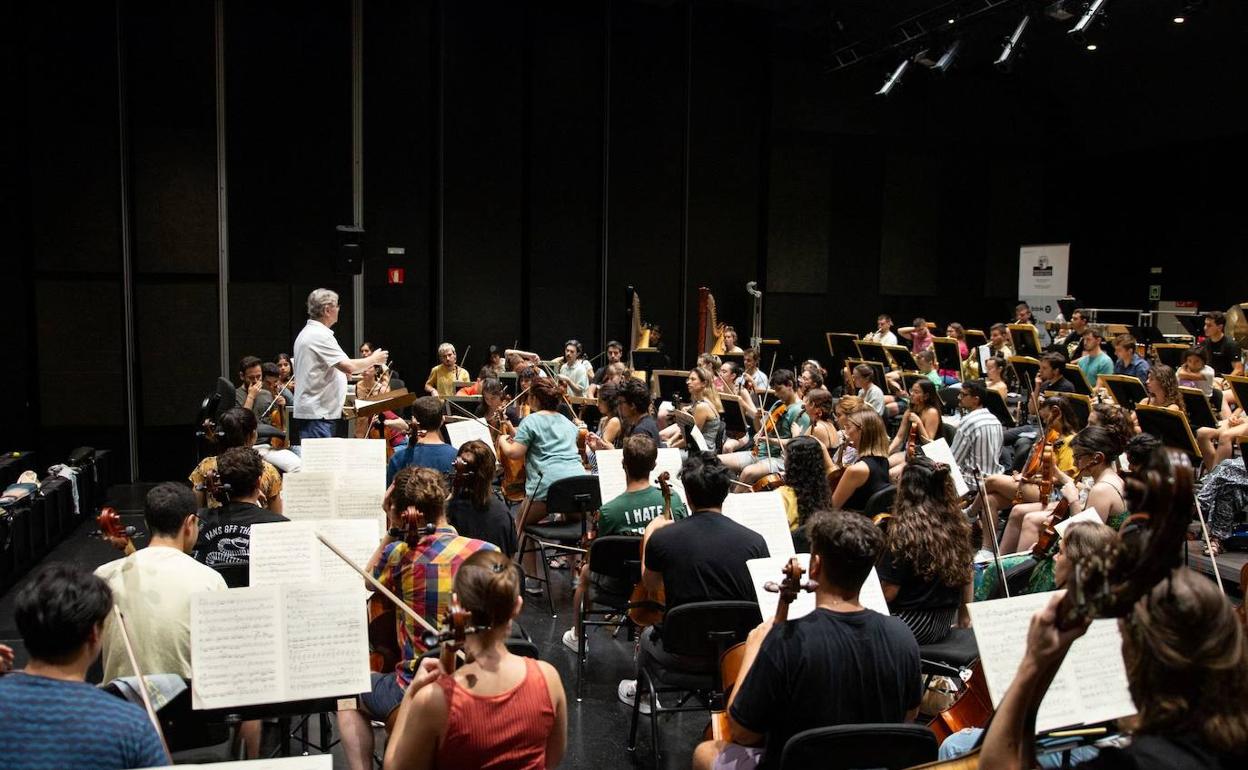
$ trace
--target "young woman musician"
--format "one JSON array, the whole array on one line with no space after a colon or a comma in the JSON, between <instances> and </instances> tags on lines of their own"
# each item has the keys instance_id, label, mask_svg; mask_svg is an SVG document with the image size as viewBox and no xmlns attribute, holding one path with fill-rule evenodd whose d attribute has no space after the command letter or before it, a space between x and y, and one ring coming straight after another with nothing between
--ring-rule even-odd
<instances>
[{"instance_id":1,"label":"young woman musician","mask_svg":"<svg viewBox=\"0 0 1248 770\"><path fill-rule=\"evenodd\" d=\"M1095 508L1102 521L1117 529L1127 511L1125 496L1125 483L1116 471L1113 460L1123 452L1124 445L1119 436L1111 430L1097 426L1089 426L1078 433L1069 443L1073 451L1075 468L1072 475L1068 475L1059 468L1056 472L1055 488L1069 502L1069 515L1073 516L1089 508ZM1025 514L1017 545L1017 550L1028 550L1035 544L1048 516L1048 511ZM1075 482L1085 476L1092 482L1081 490ZM1016 551L1002 542L1002 550Z\"/></svg>"},{"instance_id":2,"label":"young woman musician","mask_svg":"<svg viewBox=\"0 0 1248 770\"><path fill-rule=\"evenodd\" d=\"M947 326L945 336L956 340L958 344L959 356L961 360L966 360L969 355L969 349L966 336L965 328L960 322L950 322Z\"/></svg>"},{"instance_id":3,"label":"young woman musician","mask_svg":"<svg viewBox=\"0 0 1248 770\"><path fill-rule=\"evenodd\" d=\"M828 487L826 449L818 440L810 436L798 436L785 444L785 485L778 489L783 500L790 531L799 550L807 546L804 524L815 512L831 509L831 501Z\"/></svg>"},{"instance_id":4,"label":"young woman musician","mask_svg":"<svg viewBox=\"0 0 1248 770\"><path fill-rule=\"evenodd\" d=\"M1002 400L1007 398L1009 391L1009 384L1006 379L1007 368L1004 358L994 355L985 359L985 380L987 387L1001 394Z\"/></svg>"},{"instance_id":5,"label":"young woman musician","mask_svg":"<svg viewBox=\"0 0 1248 770\"><path fill-rule=\"evenodd\" d=\"M293 375L293 362L290 355L286 353L279 353L276 361L279 371L279 383L282 388L289 390L293 393L296 385L292 383Z\"/></svg>"},{"instance_id":6,"label":"young woman musician","mask_svg":"<svg viewBox=\"0 0 1248 770\"><path fill-rule=\"evenodd\" d=\"M862 511L871 495L889 485L888 472L888 436L882 420L876 412L868 407L845 417L845 429L848 441L857 449L857 458L851 465L847 465L833 495L833 509Z\"/></svg>"},{"instance_id":7,"label":"young woman musician","mask_svg":"<svg viewBox=\"0 0 1248 770\"><path fill-rule=\"evenodd\" d=\"M460 767L537 768L556 767L562 760L566 746L567 702L558 672L547 663L511 654L505 643L522 606L518 572L506 557L496 552L479 552L466 559L455 575L452 587L464 610L470 612L472 631L463 643L470 662L451 672L442 670L437 658L426 659L405 693L385 755L385 766L415 769Z\"/></svg>"},{"instance_id":8,"label":"young woman musician","mask_svg":"<svg viewBox=\"0 0 1248 770\"><path fill-rule=\"evenodd\" d=\"M911 387L909 407L903 416L901 423L889 447L889 477L895 483L901 473L911 449L909 445L912 428L917 429L919 444L924 444L941 437L941 418L940 403L935 386L927 379L915 380Z\"/></svg>"},{"instance_id":9,"label":"young woman musician","mask_svg":"<svg viewBox=\"0 0 1248 770\"><path fill-rule=\"evenodd\" d=\"M693 442L688 436L692 428L696 426L703 435L709 450L718 454L723 446L725 426L719 415L723 409L713 385L711 370L699 367L690 371L686 382L693 402L683 409L669 413L668 417L672 423L659 433L669 447L688 448Z\"/></svg>"},{"instance_id":10,"label":"young woman musician","mask_svg":"<svg viewBox=\"0 0 1248 770\"><path fill-rule=\"evenodd\" d=\"M830 453L840 445L839 427L836 422L836 403L829 391L821 387L812 389L805 394L803 401L806 413L811 422L796 435L815 437Z\"/></svg>"},{"instance_id":11,"label":"young woman musician","mask_svg":"<svg viewBox=\"0 0 1248 770\"><path fill-rule=\"evenodd\" d=\"M973 598L972 563L974 556L970 525L961 510L948 467L921 455L905 465L900 477L897 495L885 534L885 550L877 567L884 594L892 615L901 619L910 628L919 644L930 644L944 640L957 619L969 626L964 604Z\"/></svg>"},{"instance_id":12,"label":"young woman musician","mask_svg":"<svg viewBox=\"0 0 1248 770\"><path fill-rule=\"evenodd\" d=\"M1034 454L1043 439L1057 437L1052 446L1056 468L1066 473L1072 472L1075 467L1070 441L1079 429L1078 419L1068 400L1060 396L1051 396L1042 400L1039 410L1041 436L1037 436L1032 452L1037 463L1041 457ZM985 488L992 500L994 509L999 510L1021 503L1048 502L1040 499L1038 479L1024 480L1022 473L1017 471L1010 474L991 474L985 480ZM1016 538L1021 525L1023 513L1012 514L1003 536L1002 546Z\"/></svg>"},{"instance_id":13,"label":"young woman musician","mask_svg":"<svg viewBox=\"0 0 1248 770\"><path fill-rule=\"evenodd\" d=\"M379 429L383 435L388 428L391 447L397 448L407 442L410 429L408 422L394 412L388 410L370 419L355 419L354 434L356 438L367 438L374 429ZM366 368L360 373L360 379L356 385L356 400L371 400L383 396L390 391L388 371L384 374L380 365Z\"/></svg>"},{"instance_id":14,"label":"young woman musician","mask_svg":"<svg viewBox=\"0 0 1248 770\"><path fill-rule=\"evenodd\" d=\"M251 410L240 407L235 407L226 411L218 421L217 432L217 455L233 447L254 447L257 442L257 418ZM263 468L259 486L263 497L259 505L275 513L282 513L282 478L276 467L266 460L261 460ZM201 507L216 508L222 505L221 501L206 494L200 487L204 485L208 474L216 471L216 455L203 459L190 474L189 479L194 487L197 504Z\"/></svg>"},{"instance_id":15,"label":"young woman musician","mask_svg":"<svg viewBox=\"0 0 1248 770\"><path fill-rule=\"evenodd\" d=\"M1174 369L1164 364L1157 364L1150 369L1146 383L1146 389L1149 395L1141 403L1177 411L1184 411L1182 397L1178 389L1178 380Z\"/></svg>"},{"instance_id":16,"label":"young woman musician","mask_svg":"<svg viewBox=\"0 0 1248 770\"><path fill-rule=\"evenodd\" d=\"M514 525L508 508L493 487L497 466L494 454L490 447L481 440L472 440L464 443L458 451L450 485L452 492L446 506L447 520L461 536L481 540L495 545L510 558L515 552L517 545Z\"/></svg>"}]
</instances>

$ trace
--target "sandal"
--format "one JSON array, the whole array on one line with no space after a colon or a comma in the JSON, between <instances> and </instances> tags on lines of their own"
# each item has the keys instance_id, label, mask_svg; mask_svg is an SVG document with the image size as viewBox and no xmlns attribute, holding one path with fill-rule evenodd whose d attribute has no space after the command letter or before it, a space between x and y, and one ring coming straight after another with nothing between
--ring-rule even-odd
<instances>
[{"instance_id":1,"label":"sandal","mask_svg":"<svg viewBox=\"0 0 1248 770\"><path fill-rule=\"evenodd\" d=\"M1220 540L1211 537L1207 543L1202 543L1202 552L1205 556L1216 557L1222 554L1224 550Z\"/></svg>"},{"instance_id":2,"label":"sandal","mask_svg":"<svg viewBox=\"0 0 1248 770\"><path fill-rule=\"evenodd\" d=\"M568 569L567 556L560 556L549 559L548 564L549 568L557 570L564 570Z\"/></svg>"}]
</instances>

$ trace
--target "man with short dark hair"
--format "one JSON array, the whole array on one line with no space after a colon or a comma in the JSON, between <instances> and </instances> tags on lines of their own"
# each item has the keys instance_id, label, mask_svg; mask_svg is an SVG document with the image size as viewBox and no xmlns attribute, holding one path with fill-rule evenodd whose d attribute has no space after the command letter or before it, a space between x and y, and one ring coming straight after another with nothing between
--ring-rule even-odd
<instances>
[{"instance_id":1,"label":"man with short dark hair","mask_svg":"<svg viewBox=\"0 0 1248 770\"><path fill-rule=\"evenodd\" d=\"M1076 310L1071 313L1070 325L1071 331L1061 344L1064 350L1067 361L1075 360L1079 355L1082 348L1082 339L1083 333L1087 326L1088 319L1086 313L1081 310Z\"/></svg>"},{"instance_id":2,"label":"man with short dark hair","mask_svg":"<svg viewBox=\"0 0 1248 770\"><path fill-rule=\"evenodd\" d=\"M887 314L880 314L877 318L877 329L864 334L862 340L870 342L876 342L885 345L897 345L897 338L892 329L892 318Z\"/></svg>"},{"instance_id":3,"label":"man with short dark hair","mask_svg":"<svg viewBox=\"0 0 1248 770\"><path fill-rule=\"evenodd\" d=\"M616 392L617 412L622 424L622 436L643 435L649 438L658 446L662 446L658 425L654 416L650 413L651 395L645 384L639 380L629 377L619 385Z\"/></svg>"},{"instance_id":4,"label":"man with short dark hair","mask_svg":"<svg viewBox=\"0 0 1248 770\"><path fill-rule=\"evenodd\" d=\"M817 512L807 525L811 544L810 578L816 585L816 610L777 628L768 617L748 636L737 684L727 704L733 742L705 741L696 749L692 766L698 770L730 767L740 770L779 767L782 750L790 737L804 730L846 724L911 722L917 713L923 691L918 644L902 621L863 607L858 594L884 546L879 529L859 513Z\"/></svg>"},{"instance_id":5,"label":"man with short dark hair","mask_svg":"<svg viewBox=\"0 0 1248 770\"><path fill-rule=\"evenodd\" d=\"M259 417L267 411L273 400L273 395L264 388L263 365L260 359L254 356L246 356L240 360L238 372L240 384L235 391L236 406L242 407L252 411Z\"/></svg>"},{"instance_id":6,"label":"man with short dark hair","mask_svg":"<svg viewBox=\"0 0 1248 770\"><path fill-rule=\"evenodd\" d=\"M415 401L412 408L415 432L405 447L395 452L387 464L387 484L391 483L403 467L426 467L443 474L451 471L457 450L442 439L441 430L444 418L442 399L435 396L422 396Z\"/></svg>"},{"instance_id":7,"label":"man with short dark hair","mask_svg":"<svg viewBox=\"0 0 1248 770\"><path fill-rule=\"evenodd\" d=\"M8 770L44 770L48 768L72 768L76 770L108 770L164 766L170 763L160 739L143 709L85 682L87 672L99 656L104 622L112 613L113 599L108 585L83 567L63 562L54 562L38 569L17 595L14 617L30 658L25 668L0 678L0 763Z\"/></svg>"},{"instance_id":8,"label":"man with short dark hair","mask_svg":"<svg viewBox=\"0 0 1248 770\"><path fill-rule=\"evenodd\" d=\"M1115 357L1113 364L1113 374L1118 375L1124 375L1136 377L1143 385L1147 386L1147 381L1151 367L1147 361L1137 354L1136 347L1136 339L1127 333L1116 336L1113 342Z\"/></svg>"},{"instance_id":9,"label":"man with short dark hair","mask_svg":"<svg viewBox=\"0 0 1248 770\"><path fill-rule=\"evenodd\" d=\"M1082 339L1083 345L1083 354L1075 362L1079 367L1089 387L1096 387L1098 380L1101 375L1113 373L1113 365L1109 356L1103 352L1101 345L1103 337L1100 329L1089 327L1084 330Z\"/></svg>"},{"instance_id":10,"label":"man with short dark hair","mask_svg":"<svg viewBox=\"0 0 1248 770\"><path fill-rule=\"evenodd\" d=\"M768 409L773 410L782 405L784 411L768 430L769 414L756 407L750 394L744 388L738 393L738 400L747 418L752 421L754 442L757 451L741 450L720 455L720 460L732 470L739 472L741 482L751 484L769 473L783 472L783 445L795 435L799 434L808 427L810 420L804 409L804 402L798 397L794 373L787 369L778 369L773 372L771 383L777 400Z\"/></svg>"},{"instance_id":11,"label":"man with short dark hair","mask_svg":"<svg viewBox=\"0 0 1248 770\"><path fill-rule=\"evenodd\" d=\"M1205 313L1204 322L1205 339L1200 345L1205 351L1209 364L1219 376L1228 374L1243 375L1244 371L1241 348L1235 340L1225 335L1226 318L1224 313L1217 311Z\"/></svg>"},{"instance_id":12,"label":"man with short dark hair","mask_svg":"<svg viewBox=\"0 0 1248 770\"><path fill-rule=\"evenodd\" d=\"M603 385L607 374L607 370L609 366L622 360L623 352L623 347L621 343L615 340L612 340L607 343L606 350L606 361L594 374L592 384Z\"/></svg>"},{"instance_id":13,"label":"man with short dark hair","mask_svg":"<svg viewBox=\"0 0 1248 770\"><path fill-rule=\"evenodd\" d=\"M154 487L146 496L144 514L150 537L148 546L126 557L102 565L94 573L109 584L115 601L125 614L137 657L145 673L174 673L186 678L191 678L190 641L190 596L195 592L226 590L226 583L219 573L189 556L197 541L200 529L195 498L185 483L165 482ZM103 639L104 681L134 674L114 618L111 614L105 625Z\"/></svg>"},{"instance_id":14,"label":"man with short dark hair","mask_svg":"<svg viewBox=\"0 0 1248 770\"><path fill-rule=\"evenodd\" d=\"M252 524L288 521L286 517L272 512L259 505L262 495L260 482L263 466L259 455L249 447L234 447L218 455L216 465L219 481L228 488L228 502L221 507L204 509L199 513L200 533L191 554L194 559L210 567L231 564L249 563L250 529Z\"/></svg>"},{"instance_id":15,"label":"man with short dark hair","mask_svg":"<svg viewBox=\"0 0 1248 770\"><path fill-rule=\"evenodd\" d=\"M998 355L1008 360L1014 353L1010 344L1011 339L1008 328L1005 323L995 323L990 327L989 334L989 345L991 355Z\"/></svg>"},{"instance_id":16,"label":"man with short dark hair","mask_svg":"<svg viewBox=\"0 0 1248 770\"><path fill-rule=\"evenodd\" d=\"M959 406L966 412L957 427L951 449L954 458L963 473L967 475L977 471L984 477L1001 471L998 458L1003 442L1003 426L999 420L984 404L987 388L982 380L970 380L964 383L959 395Z\"/></svg>"}]
</instances>

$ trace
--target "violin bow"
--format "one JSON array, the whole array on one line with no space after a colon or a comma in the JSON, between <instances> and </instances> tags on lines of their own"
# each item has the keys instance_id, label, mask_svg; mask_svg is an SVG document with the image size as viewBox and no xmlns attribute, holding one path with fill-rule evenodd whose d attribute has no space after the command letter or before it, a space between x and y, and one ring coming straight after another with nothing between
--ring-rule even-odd
<instances>
[{"instance_id":1,"label":"violin bow","mask_svg":"<svg viewBox=\"0 0 1248 770\"><path fill-rule=\"evenodd\" d=\"M149 719L155 729L167 758L172 762L171 754L164 734L149 695L145 678L139 666L129 633L125 622L124 615L118 605L114 603L113 609L124 644L128 658L139 684L139 692Z\"/></svg>"},{"instance_id":2,"label":"violin bow","mask_svg":"<svg viewBox=\"0 0 1248 770\"><path fill-rule=\"evenodd\" d=\"M454 401L448 400L447 403L451 405L451 407L461 412L467 418L478 422L498 434L502 434L499 430L490 425L486 420L473 414L463 407Z\"/></svg>"},{"instance_id":3,"label":"violin bow","mask_svg":"<svg viewBox=\"0 0 1248 770\"><path fill-rule=\"evenodd\" d=\"M378 580L361 568L351 559L324 537L321 533L317 532L315 537L367 581L373 587L389 599L428 632L437 634L438 630L396 595L384 586Z\"/></svg>"},{"instance_id":4,"label":"violin bow","mask_svg":"<svg viewBox=\"0 0 1248 770\"><path fill-rule=\"evenodd\" d=\"M1212 553L1211 541L1204 514L1198 499L1194 498L1195 509L1201 525L1204 540L1206 547L1209 551L1214 574L1219 588L1225 596L1226 592L1222 580L1216 557Z\"/></svg>"}]
</instances>

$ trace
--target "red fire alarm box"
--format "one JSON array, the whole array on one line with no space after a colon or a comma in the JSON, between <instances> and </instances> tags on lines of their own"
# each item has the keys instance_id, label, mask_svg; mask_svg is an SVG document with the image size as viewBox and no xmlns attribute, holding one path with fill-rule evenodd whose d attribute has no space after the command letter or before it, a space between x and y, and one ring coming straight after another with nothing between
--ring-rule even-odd
<instances>
[{"instance_id":1,"label":"red fire alarm box","mask_svg":"<svg viewBox=\"0 0 1248 770\"><path fill-rule=\"evenodd\" d=\"M405 268L392 267L387 270L387 283L390 285L401 285L404 283L405 275Z\"/></svg>"}]
</instances>

